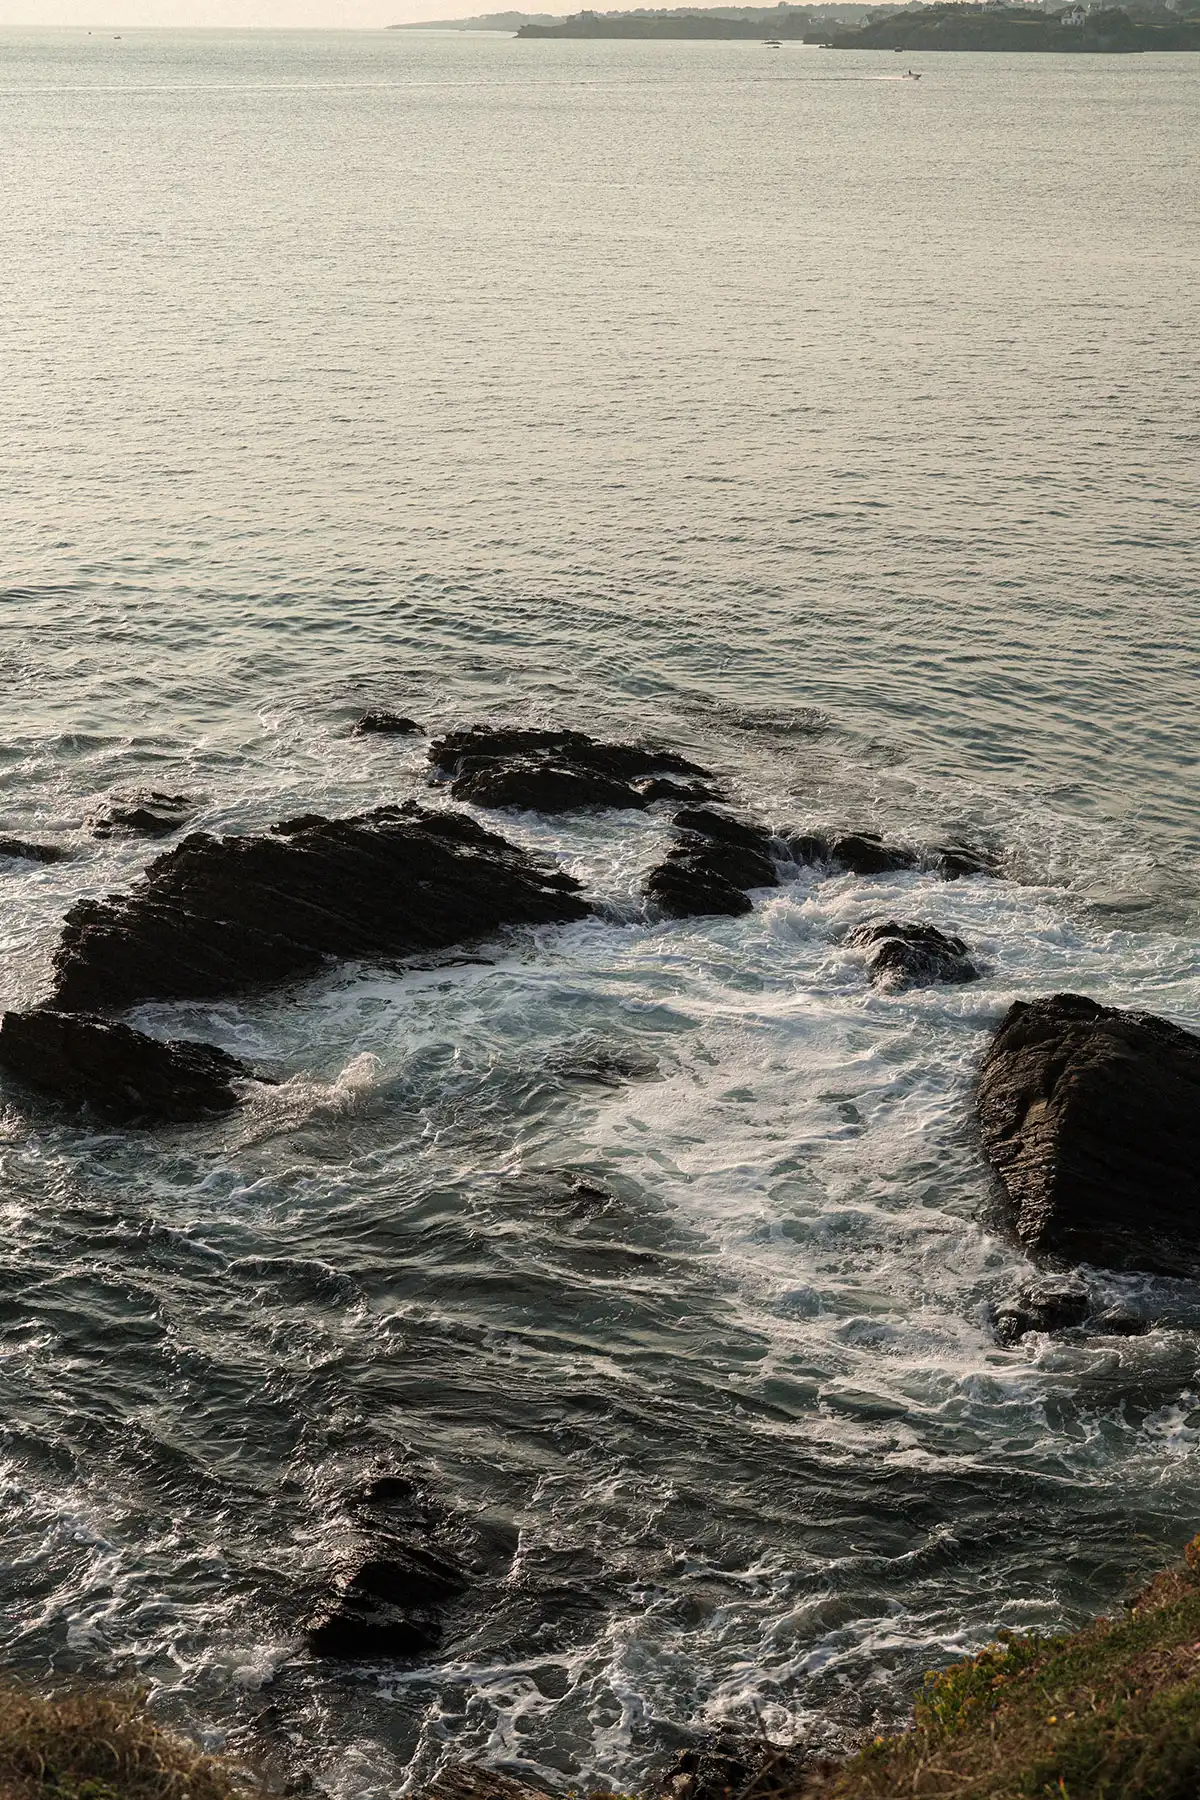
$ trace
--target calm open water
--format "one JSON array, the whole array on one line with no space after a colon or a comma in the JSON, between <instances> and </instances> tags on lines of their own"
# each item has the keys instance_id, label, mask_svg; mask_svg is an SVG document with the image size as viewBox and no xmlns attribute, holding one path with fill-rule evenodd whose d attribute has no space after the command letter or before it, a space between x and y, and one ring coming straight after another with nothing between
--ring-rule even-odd
<instances>
[{"instance_id":1,"label":"calm open water","mask_svg":"<svg viewBox=\"0 0 1200 1800\"><path fill-rule=\"evenodd\" d=\"M922 57L922 83L897 81L899 58L748 45L539 43L437 34L0 33L1 829L76 847L56 868L2 865L0 1001L35 999L66 907L130 881L153 850L89 837L97 797L141 783L196 795L206 827L242 830L305 808L350 809L422 791L421 746L347 738L364 705L396 705L434 727L498 716L660 736L719 768L737 800L773 819L979 836L1007 852L1002 881L802 877L738 920L648 925L635 899L665 820L515 818L511 835L558 855L611 904L603 920L487 946L487 960L408 972L346 967L290 992L138 1014L144 1025L219 1041L288 1079L240 1119L183 1131L122 1131L8 1098L0 1125L0 1647L11 1668L141 1678L164 1716L347 1800L402 1792L446 1756L481 1755L558 1782L632 1782L693 1733L727 1720L822 1744L902 1714L921 1669L1006 1627L1050 1627L1102 1608L1200 1524L1200 1288L1092 1277L1164 1324L1138 1339L995 1347L986 1313L1025 1265L979 1218L990 1189L970 1127L970 1075L991 1026L1013 996L1071 987L1200 1025L1197 708L1200 578L1200 58ZM497 1559L428 1668L336 1670L304 1659L298 1597L337 1553L344 1490L402 1455L464 1522L482 1516ZM838 940L848 925L891 912L961 929L989 964L978 986L878 997Z\"/></svg>"}]
</instances>

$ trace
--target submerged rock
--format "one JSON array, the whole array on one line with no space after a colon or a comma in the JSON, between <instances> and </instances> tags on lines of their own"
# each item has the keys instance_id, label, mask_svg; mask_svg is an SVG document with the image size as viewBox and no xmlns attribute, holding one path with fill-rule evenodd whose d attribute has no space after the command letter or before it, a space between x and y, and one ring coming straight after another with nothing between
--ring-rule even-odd
<instances>
[{"instance_id":1,"label":"submerged rock","mask_svg":"<svg viewBox=\"0 0 1200 1800\"><path fill-rule=\"evenodd\" d=\"M390 711L376 710L363 713L351 728L351 736L371 735L420 735L423 729L416 721Z\"/></svg>"},{"instance_id":2,"label":"submerged rock","mask_svg":"<svg viewBox=\"0 0 1200 1800\"><path fill-rule=\"evenodd\" d=\"M978 979L980 971L971 958L967 944L958 936L948 936L930 925L888 922L858 927L848 934L846 943L868 949L868 972L873 984L888 991L899 991L913 986L940 983L963 983Z\"/></svg>"},{"instance_id":3,"label":"submerged rock","mask_svg":"<svg viewBox=\"0 0 1200 1800\"><path fill-rule=\"evenodd\" d=\"M312 1654L326 1659L348 1661L419 1657L436 1648L441 1639L441 1610L470 1587L468 1573L456 1559L435 1549L390 1537L378 1540L345 1576L334 1599L319 1610L306 1626L305 1641Z\"/></svg>"},{"instance_id":4,"label":"submerged rock","mask_svg":"<svg viewBox=\"0 0 1200 1800\"><path fill-rule=\"evenodd\" d=\"M52 864L64 859L69 853L62 846L35 843L8 836L0 836L0 858L7 858L45 864Z\"/></svg>"},{"instance_id":5,"label":"submerged rock","mask_svg":"<svg viewBox=\"0 0 1200 1800\"><path fill-rule=\"evenodd\" d=\"M338 820L312 815L286 822L273 833L218 838L198 832L148 866L141 881L125 893L79 903L68 913L54 964L54 1005L66 1010L92 1010L167 998L205 998L311 973L327 959L400 957L442 948L512 925L569 921L589 914L573 877L545 867L465 814L429 812L411 803Z\"/></svg>"},{"instance_id":6,"label":"submerged rock","mask_svg":"<svg viewBox=\"0 0 1200 1800\"><path fill-rule=\"evenodd\" d=\"M1014 1004L1000 1024L982 1061L977 1100L983 1147L999 1177L1015 1233L1029 1250L1097 1264L1171 1274L1190 1274L1200 1268L1200 1037L1154 1015L1121 1011L1070 993Z\"/></svg>"},{"instance_id":7,"label":"submerged rock","mask_svg":"<svg viewBox=\"0 0 1200 1800\"><path fill-rule=\"evenodd\" d=\"M771 854L774 841L767 829L710 808L685 808L673 817L678 838L663 862L649 874L644 895L671 917L738 915L753 910L747 889L779 885L779 876Z\"/></svg>"},{"instance_id":8,"label":"submerged rock","mask_svg":"<svg viewBox=\"0 0 1200 1800\"><path fill-rule=\"evenodd\" d=\"M74 1103L84 1103L120 1113L183 1121L234 1109L242 1097L235 1083L256 1078L254 1070L216 1047L182 1040L160 1041L117 1022L75 1013L38 1009L25 1013L10 1011L0 1021L0 1066L29 1085Z\"/></svg>"},{"instance_id":9,"label":"submerged rock","mask_svg":"<svg viewBox=\"0 0 1200 1800\"><path fill-rule=\"evenodd\" d=\"M121 832L150 836L165 836L181 828L195 812L195 804L183 795L170 795L151 790L128 796L117 796L105 811L93 817L90 823L94 837L106 838Z\"/></svg>"}]
</instances>

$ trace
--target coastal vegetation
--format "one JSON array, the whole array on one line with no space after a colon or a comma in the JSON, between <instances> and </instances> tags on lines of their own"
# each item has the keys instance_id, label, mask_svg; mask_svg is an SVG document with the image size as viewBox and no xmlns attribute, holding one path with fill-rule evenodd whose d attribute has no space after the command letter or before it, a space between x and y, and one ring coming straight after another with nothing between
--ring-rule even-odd
<instances>
[{"instance_id":1,"label":"coastal vegetation","mask_svg":"<svg viewBox=\"0 0 1200 1800\"><path fill-rule=\"evenodd\" d=\"M141 1693L84 1688L72 1689L56 1697L39 1695L11 1684L0 1687L0 1800L236 1800L248 1791L223 1764L153 1723L147 1715Z\"/></svg>"},{"instance_id":2,"label":"coastal vegetation","mask_svg":"<svg viewBox=\"0 0 1200 1800\"><path fill-rule=\"evenodd\" d=\"M865 50L1090 53L1121 53L1200 50L1200 18L1180 17L1166 12L1137 15L1118 7L1093 8L1067 7L1056 13L1044 13L1028 6L974 5L962 0L948 0L945 4L875 15L859 28L817 32L814 38L828 48Z\"/></svg>"}]
</instances>

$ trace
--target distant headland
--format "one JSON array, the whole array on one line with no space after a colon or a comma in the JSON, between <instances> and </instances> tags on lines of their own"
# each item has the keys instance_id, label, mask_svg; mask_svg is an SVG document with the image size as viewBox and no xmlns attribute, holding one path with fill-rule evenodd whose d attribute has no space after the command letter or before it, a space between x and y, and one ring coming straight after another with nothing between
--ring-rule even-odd
<instances>
[{"instance_id":1,"label":"distant headland","mask_svg":"<svg viewBox=\"0 0 1200 1800\"><path fill-rule=\"evenodd\" d=\"M1150 51L1200 51L1200 0L1177 0L1170 6L1158 0L1136 0L1124 8L1075 1L1047 9L1035 4L1006 4L1004 0L944 0L941 4L871 7L857 3L798 8L785 2L771 7L652 8L602 12L584 10L569 16L508 11L392 28L505 31L524 39L581 38L664 40L778 40L842 49L1080 53L1136 53Z\"/></svg>"}]
</instances>

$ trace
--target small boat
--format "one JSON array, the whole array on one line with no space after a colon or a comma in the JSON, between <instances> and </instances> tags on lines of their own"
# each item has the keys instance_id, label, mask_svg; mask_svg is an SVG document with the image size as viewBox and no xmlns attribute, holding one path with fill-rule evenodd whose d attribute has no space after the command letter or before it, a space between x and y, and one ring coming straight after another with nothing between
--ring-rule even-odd
<instances>
[{"instance_id":1,"label":"small boat","mask_svg":"<svg viewBox=\"0 0 1200 1800\"><path fill-rule=\"evenodd\" d=\"M778 38L769 38L763 41L765 47L774 49L778 49L782 47L781 42Z\"/></svg>"},{"instance_id":2,"label":"small boat","mask_svg":"<svg viewBox=\"0 0 1200 1800\"><path fill-rule=\"evenodd\" d=\"M917 81L921 79L921 73L906 69L903 79Z\"/></svg>"}]
</instances>

